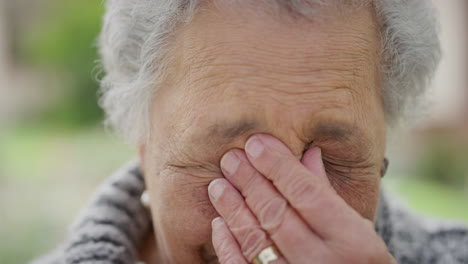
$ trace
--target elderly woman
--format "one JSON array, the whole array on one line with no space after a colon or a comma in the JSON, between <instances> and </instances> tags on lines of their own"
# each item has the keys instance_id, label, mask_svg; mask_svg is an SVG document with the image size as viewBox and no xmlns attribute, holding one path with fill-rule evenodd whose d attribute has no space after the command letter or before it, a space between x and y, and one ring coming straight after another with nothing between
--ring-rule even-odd
<instances>
[{"instance_id":1,"label":"elderly woman","mask_svg":"<svg viewBox=\"0 0 468 264\"><path fill-rule=\"evenodd\" d=\"M399 121L422 94L439 61L439 46L433 9L429 0L208 0L109 0L99 43L106 75L102 82L102 104L112 125L139 149L139 162L130 163L103 184L72 229L67 240L51 254L36 262L43 263L249 263L468 263L468 230L463 226L435 224L421 219L388 202L380 191L380 183L388 165L385 156L387 128Z\"/></svg>"}]
</instances>

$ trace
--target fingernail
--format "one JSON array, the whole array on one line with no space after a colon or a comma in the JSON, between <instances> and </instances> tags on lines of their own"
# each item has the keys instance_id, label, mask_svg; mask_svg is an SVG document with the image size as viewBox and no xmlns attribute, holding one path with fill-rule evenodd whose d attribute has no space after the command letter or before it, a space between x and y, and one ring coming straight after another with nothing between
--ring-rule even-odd
<instances>
[{"instance_id":1,"label":"fingernail","mask_svg":"<svg viewBox=\"0 0 468 264\"><path fill-rule=\"evenodd\" d=\"M221 167L225 175L226 176L230 176L234 174L237 171L240 161L236 154L231 151L227 153L226 153L221 160Z\"/></svg>"},{"instance_id":2,"label":"fingernail","mask_svg":"<svg viewBox=\"0 0 468 264\"><path fill-rule=\"evenodd\" d=\"M256 136L253 136L246 142L245 149L248 155L254 158L258 157L264 150L264 145L262 141Z\"/></svg>"},{"instance_id":3,"label":"fingernail","mask_svg":"<svg viewBox=\"0 0 468 264\"><path fill-rule=\"evenodd\" d=\"M216 229L223 223L223 219L220 217L217 217L214 219L213 220L211 224L212 224L212 229Z\"/></svg>"},{"instance_id":4,"label":"fingernail","mask_svg":"<svg viewBox=\"0 0 468 264\"><path fill-rule=\"evenodd\" d=\"M208 188L209 193L212 198L212 199L216 201L222 194L224 190L225 186L223 182L219 179L217 179L210 183L210 184Z\"/></svg>"}]
</instances>

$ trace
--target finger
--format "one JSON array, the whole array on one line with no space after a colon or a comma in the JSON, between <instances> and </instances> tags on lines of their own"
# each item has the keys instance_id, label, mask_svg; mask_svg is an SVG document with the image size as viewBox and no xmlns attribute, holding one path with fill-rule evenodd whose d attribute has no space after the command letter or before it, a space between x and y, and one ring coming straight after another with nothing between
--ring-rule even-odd
<instances>
[{"instance_id":1,"label":"finger","mask_svg":"<svg viewBox=\"0 0 468 264\"><path fill-rule=\"evenodd\" d=\"M255 257L265 248L273 244L264 230L262 230L257 220L250 210L247 206L243 198L235 188L225 179L215 179L208 187L211 202L217 211L223 218L239 245L243 254L247 260L251 260Z\"/></svg>"},{"instance_id":2,"label":"finger","mask_svg":"<svg viewBox=\"0 0 468 264\"><path fill-rule=\"evenodd\" d=\"M266 230L275 244L285 257L291 263L306 263L310 261L323 245L321 240L289 205L283 197L276 189L271 182L262 175L251 165L246 156L244 151L237 149L229 152L224 155L221 161L221 167L225 176L241 193L245 198L247 204L260 223L261 227Z\"/></svg>"},{"instance_id":3,"label":"finger","mask_svg":"<svg viewBox=\"0 0 468 264\"><path fill-rule=\"evenodd\" d=\"M336 236L341 237L343 233L353 229L357 221L362 219L334 190L331 186L322 167L314 166L315 172L308 170L291 152L284 144L277 139L271 136L263 134L258 134L250 138L247 142L245 147L248 158L251 163L259 172L272 181L275 186L280 192L298 212L312 229L323 238L331 238ZM309 160L305 163L311 165L317 164L321 159L321 155L313 154L314 161Z\"/></svg>"},{"instance_id":4,"label":"finger","mask_svg":"<svg viewBox=\"0 0 468 264\"><path fill-rule=\"evenodd\" d=\"M222 264L228 263L239 264L247 264L248 262L244 257L236 241L221 217L216 217L212 222L212 241L218 260Z\"/></svg>"},{"instance_id":5,"label":"finger","mask_svg":"<svg viewBox=\"0 0 468 264\"><path fill-rule=\"evenodd\" d=\"M314 175L320 178L321 182L325 184L329 184L329 181L327 175L326 175L324 166L321 155L321 149L317 147L312 147L306 151L303 156L301 160L301 162L304 166L306 168Z\"/></svg>"}]
</instances>

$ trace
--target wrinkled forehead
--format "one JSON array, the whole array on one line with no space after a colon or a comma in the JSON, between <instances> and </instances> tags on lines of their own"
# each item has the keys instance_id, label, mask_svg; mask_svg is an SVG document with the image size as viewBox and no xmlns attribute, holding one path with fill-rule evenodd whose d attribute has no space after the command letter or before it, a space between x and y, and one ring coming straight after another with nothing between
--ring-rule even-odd
<instances>
[{"instance_id":1,"label":"wrinkled forehead","mask_svg":"<svg viewBox=\"0 0 468 264\"><path fill-rule=\"evenodd\" d=\"M304 18L284 19L280 16L246 15L238 16L239 10L221 10L217 7L204 6L190 22L182 26L175 36L170 54L173 60L170 66L168 80L159 94L155 112L164 113L163 117L170 115L171 119L163 118L155 122L161 128L166 125L164 131L172 131L165 136L181 135L191 139L204 135L208 138L211 130L220 131L218 124L235 123L246 120L246 125L227 130L230 140L233 136L255 132L267 132L278 134L281 129L287 134L292 130L311 131L315 123L330 119L332 125L343 124L348 128L356 125L345 116L355 116L357 111L364 112L372 104L380 101L378 70L378 55L379 43L372 10L366 9L344 16L330 12L322 15L329 18L320 22Z\"/></svg>"},{"instance_id":2,"label":"wrinkled forehead","mask_svg":"<svg viewBox=\"0 0 468 264\"><path fill-rule=\"evenodd\" d=\"M213 0L204 2L205 6L211 6L217 8L220 13L226 12L230 13L234 12L238 16L255 16L257 17L263 15L280 17L292 20L300 18L305 18L311 21L319 21L326 17L322 15L328 12L338 12L342 15L349 14L363 8L372 8L373 6L372 0L329 0L325 1L321 0L271 0L267 1L245 0Z\"/></svg>"},{"instance_id":3,"label":"wrinkled forehead","mask_svg":"<svg viewBox=\"0 0 468 264\"><path fill-rule=\"evenodd\" d=\"M263 12L255 13L251 10L246 11L246 6L238 4L223 6L204 5L195 15L191 21L181 26L175 36L170 54L174 66L169 78L174 82L185 82L182 87L197 87L198 82L214 79L243 79L251 77L258 78L267 85L281 85L289 82L296 83L298 88L309 85L336 86L362 86L364 82L374 81L379 61L379 39L372 8L362 8L346 15L334 9L321 11L316 15L327 18L319 21L301 17L290 18L286 15L273 15Z\"/></svg>"}]
</instances>

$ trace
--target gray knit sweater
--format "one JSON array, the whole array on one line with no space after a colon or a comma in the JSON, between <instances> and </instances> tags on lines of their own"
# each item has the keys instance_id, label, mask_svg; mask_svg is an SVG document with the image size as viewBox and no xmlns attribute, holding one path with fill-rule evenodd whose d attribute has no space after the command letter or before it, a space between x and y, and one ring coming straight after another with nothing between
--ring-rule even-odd
<instances>
[{"instance_id":1,"label":"gray knit sweater","mask_svg":"<svg viewBox=\"0 0 468 264\"><path fill-rule=\"evenodd\" d=\"M81 215L72 227L66 241L48 255L36 260L32 264L136 264L137 249L145 234L149 231L151 224L150 215L140 202L140 196L144 188L144 181L136 163L131 163L124 167L103 183L97 191L87 207L82 211ZM424 220L410 213L396 204L389 202L383 194L381 197L376 226L377 231L386 243L390 251L400 264L443 264L468 263L468 228L460 224L443 224Z\"/></svg>"}]
</instances>

